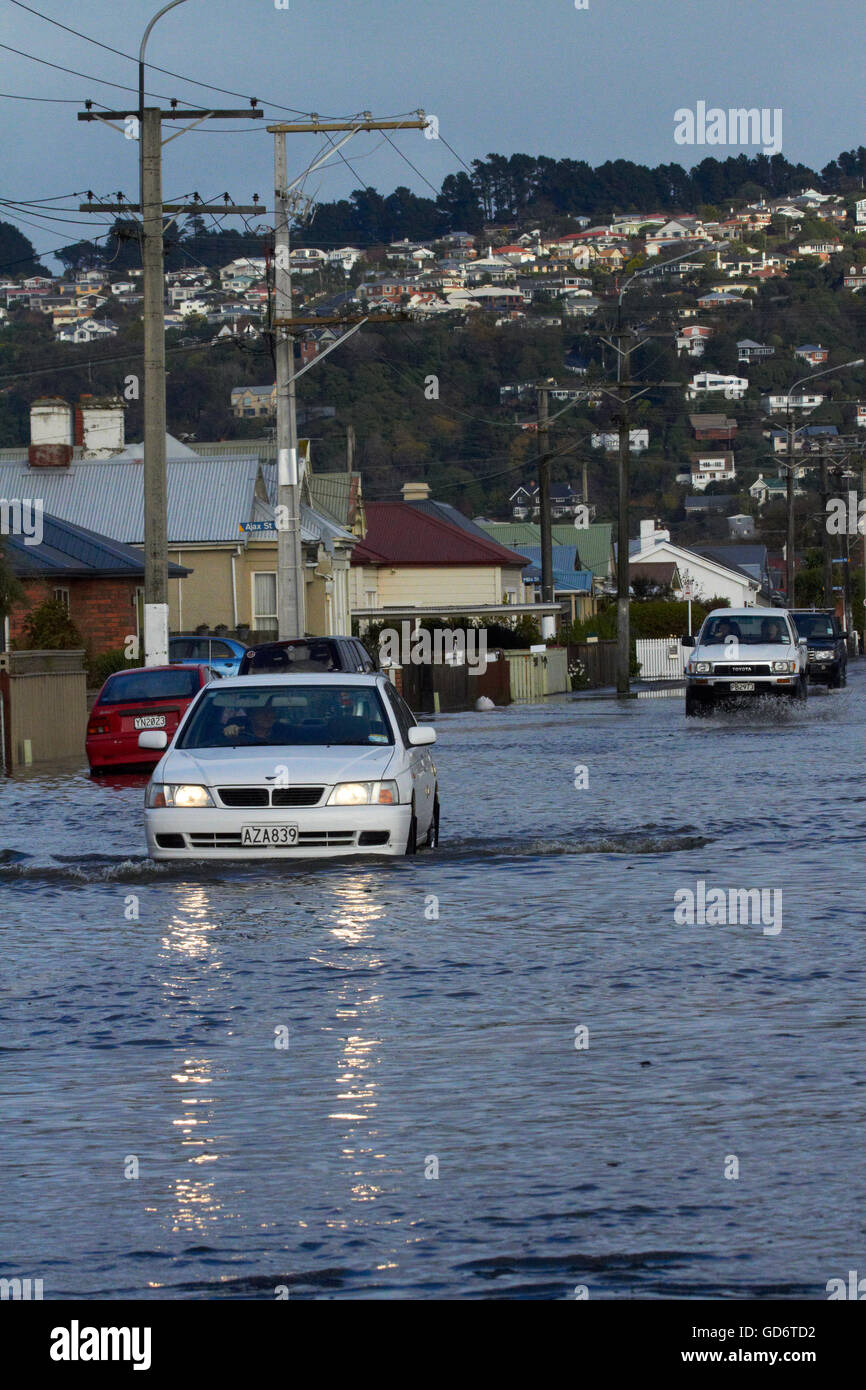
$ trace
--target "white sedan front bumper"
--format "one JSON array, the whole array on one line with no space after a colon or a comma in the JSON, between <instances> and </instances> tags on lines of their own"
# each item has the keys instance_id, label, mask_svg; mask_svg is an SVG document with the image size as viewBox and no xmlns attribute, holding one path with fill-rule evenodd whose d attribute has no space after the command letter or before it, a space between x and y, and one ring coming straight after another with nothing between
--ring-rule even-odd
<instances>
[{"instance_id":1,"label":"white sedan front bumper","mask_svg":"<svg viewBox=\"0 0 866 1390\"><path fill-rule=\"evenodd\" d=\"M145 819L148 853L153 860L221 860L304 859L359 855L404 855L411 817L410 804L392 806L251 808L236 809L214 808L146 808ZM293 846L241 844L243 826L297 826L298 838Z\"/></svg>"}]
</instances>

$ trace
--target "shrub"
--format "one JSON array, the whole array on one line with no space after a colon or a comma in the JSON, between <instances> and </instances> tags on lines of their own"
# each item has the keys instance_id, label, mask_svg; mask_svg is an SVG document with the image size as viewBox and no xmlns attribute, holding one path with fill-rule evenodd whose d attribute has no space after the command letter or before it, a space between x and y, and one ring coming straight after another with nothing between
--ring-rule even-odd
<instances>
[{"instance_id":1,"label":"shrub","mask_svg":"<svg viewBox=\"0 0 866 1390\"><path fill-rule=\"evenodd\" d=\"M70 618L64 603L58 599L49 599L30 612L24 623L24 640L19 644L26 650L66 650L83 648L85 644L80 633Z\"/></svg>"}]
</instances>

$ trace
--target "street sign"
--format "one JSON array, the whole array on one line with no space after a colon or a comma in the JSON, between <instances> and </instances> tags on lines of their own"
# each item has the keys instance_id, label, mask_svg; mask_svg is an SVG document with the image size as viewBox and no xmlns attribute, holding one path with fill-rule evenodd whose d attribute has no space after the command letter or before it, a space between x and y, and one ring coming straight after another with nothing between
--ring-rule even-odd
<instances>
[{"instance_id":1,"label":"street sign","mask_svg":"<svg viewBox=\"0 0 866 1390\"><path fill-rule=\"evenodd\" d=\"M268 521L261 521L257 522L243 522L239 523L239 531L243 534L265 534L276 533L276 527L274 522Z\"/></svg>"}]
</instances>

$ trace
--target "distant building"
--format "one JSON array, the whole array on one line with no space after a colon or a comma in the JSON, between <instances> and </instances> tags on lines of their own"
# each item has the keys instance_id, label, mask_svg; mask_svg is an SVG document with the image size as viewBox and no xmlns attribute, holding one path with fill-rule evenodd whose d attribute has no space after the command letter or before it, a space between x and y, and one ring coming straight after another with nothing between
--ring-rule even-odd
<instances>
[{"instance_id":1,"label":"distant building","mask_svg":"<svg viewBox=\"0 0 866 1390\"><path fill-rule=\"evenodd\" d=\"M747 362L759 361L771 357L775 351L773 347L762 344L750 339L744 339L737 341L738 361Z\"/></svg>"},{"instance_id":2,"label":"distant building","mask_svg":"<svg viewBox=\"0 0 866 1390\"><path fill-rule=\"evenodd\" d=\"M602 448L607 452L616 452L619 448L619 434L616 430L611 432L594 432L591 436L591 444L594 449ZM638 453L647 450L649 446L649 432L647 428L629 430L629 452Z\"/></svg>"},{"instance_id":3,"label":"distant building","mask_svg":"<svg viewBox=\"0 0 866 1390\"><path fill-rule=\"evenodd\" d=\"M233 415L237 418L255 418L261 416L274 416L276 412L276 384L269 386L245 386L233 388L231 392L231 407Z\"/></svg>"},{"instance_id":4,"label":"distant building","mask_svg":"<svg viewBox=\"0 0 866 1390\"><path fill-rule=\"evenodd\" d=\"M698 491L702 491L712 482L732 482L736 476L733 451L726 451L717 453L703 453L693 460L691 467L691 484Z\"/></svg>"}]
</instances>

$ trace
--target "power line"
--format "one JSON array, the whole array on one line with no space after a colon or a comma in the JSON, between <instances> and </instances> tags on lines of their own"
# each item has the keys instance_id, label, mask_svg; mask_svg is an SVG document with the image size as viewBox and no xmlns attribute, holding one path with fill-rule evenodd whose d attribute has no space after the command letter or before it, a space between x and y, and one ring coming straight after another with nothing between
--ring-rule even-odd
<instances>
[{"instance_id":1,"label":"power line","mask_svg":"<svg viewBox=\"0 0 866 1390\"><path fill-rule=\"evenodd\" d=\"M79 99L66 99L14 94L4 92L0 92L0 98L24 101L38 102L60 104L80 105Z\"/></svg>"},{"instance_id":2,"label":"power line","mask_svg":"<svg viewBox=\"0 0 866 1390\"><path fill-rule=\"evenodd\" d=\"M131 92L137 93L138 89L127 85L100 78L54 63L5 44L0 43L0 48L30 60L60 71L76 76L85 80ZM171 98L159 93L147 92L147 96L155 96L162 100L171 100Z\"/></svg>"},{"instance_id":3,"label":"power line","mask_svg":"<svg viewBox=\"0 0 866 1390\"><path fill-rule=\"evenodd\" d=\"M395 143L386 132L385 138L391 146L409 166L417 176L423 180L432 190L437 197L439 196L439 191L413 163Z\"/></svg>"},{"instance_id":4,"label":"power line","mask_svg":"<svg viewBox=\"0 0 866 1390\"><path fill-rule=\"evenodd\" d=\"M10 0L11 3L48 23L100 48L137 64L138 59L135 55L119 50L56 20L19 0ZM226 95L230 95L249 100L249 94L235 91L185 76L151 63L146 63L147 67L156 72L173 77L178 80ZM271 107L297 115L310 116L313 114L273 102L265 102ZM125 88L132 91L138 90L134 88ZM151 92L147 95L159 95Z\"/></svg>"}]
</instances>

